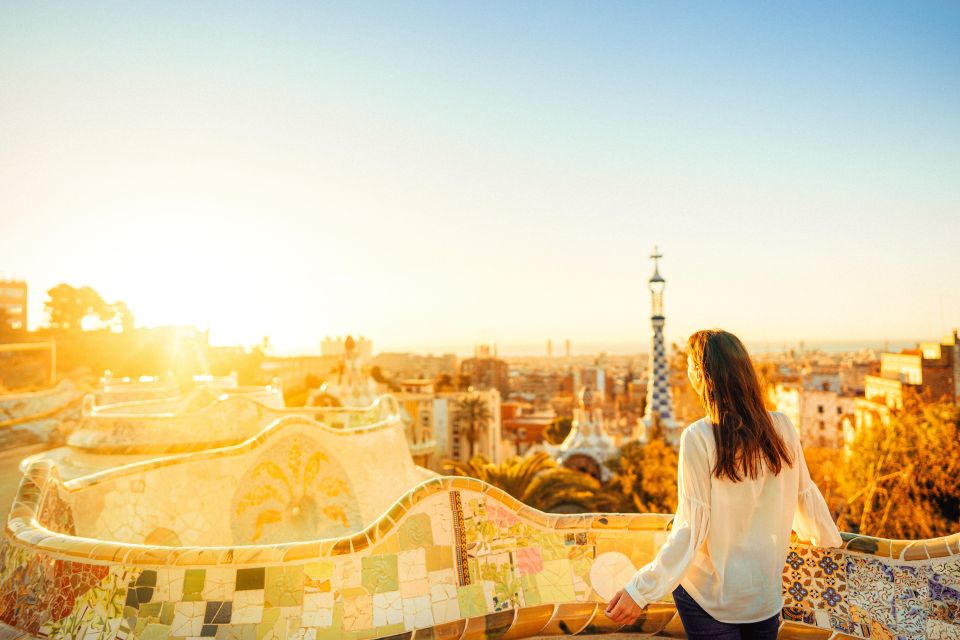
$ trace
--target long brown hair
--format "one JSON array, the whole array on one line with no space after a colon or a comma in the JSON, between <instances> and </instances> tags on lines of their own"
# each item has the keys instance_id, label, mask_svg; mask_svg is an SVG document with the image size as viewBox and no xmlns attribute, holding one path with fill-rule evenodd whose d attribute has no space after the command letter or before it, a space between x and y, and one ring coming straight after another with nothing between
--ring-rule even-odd
<instances>
[{"instance_id":1,"label":"long brown hair","mask_svg":"<svg viewBox=\"0 0 960 640\"><path fill-rule=\"evenodd\" d=\"M787 445L775 428L770 415L765 408L757 374L745 347L735 335L719 329L696 331L687 341L688 351L694 364L704 372L700 399L714 428L717 452L717 458L713 473L716 477L738 482L746 477L755 478L760 474L763 462L777 476L784 465L792 466L793 460Z\"/></svg>"}]
</instances>

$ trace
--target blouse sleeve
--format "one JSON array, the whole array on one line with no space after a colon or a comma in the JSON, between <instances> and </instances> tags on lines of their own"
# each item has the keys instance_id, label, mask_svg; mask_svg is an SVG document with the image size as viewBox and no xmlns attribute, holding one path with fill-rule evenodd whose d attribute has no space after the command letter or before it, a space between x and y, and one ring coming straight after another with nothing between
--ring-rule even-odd
<instances>
[{"instance_id":1,"label":"blouse sleeve","mask_svg":"<svg viewBox=\"0 0 960 640\"><path fill-rule=\"evenodd\" d=\"M710 520L710 494L711 470L705 445L699 438L688 429L681 434L678 469L678 505L671 532L653 560L636 572L625 587L626 592L642 607L654 601L660 600L677 586L687 572L695 556L696 552L706 539Z\"/></svg>"},{"instance_id":2,"label":"blouse sleeve","mask_svg":"<svg viewBox=\"0 0 960 640\"><path fill-rule=\"evenodd\" d=\"M816 485L811 479L802 449L797 438L797 445L795 449L796 460L799 465L799 477L797 507L794 514L792 528L801 540L810 541L814 546L837 547L843 545L839 530L832 517L824 498ZM784 417L789 423L789 418Z\"/></svg>"}]
</instances>

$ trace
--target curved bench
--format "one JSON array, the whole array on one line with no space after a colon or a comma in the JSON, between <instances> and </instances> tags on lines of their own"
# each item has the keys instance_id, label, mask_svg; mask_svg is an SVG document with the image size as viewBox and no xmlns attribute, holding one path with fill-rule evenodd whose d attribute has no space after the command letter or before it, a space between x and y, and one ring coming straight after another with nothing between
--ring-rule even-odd
<instances>
[{"instance_id":1,"label":"curved bench","mask_svg":"<svg viewBox=\"0 0 960 640\"><path fill-rule=\"evenodd\" d=\"M302 424L278 424L257 439L216 452L199 452L141 463L68 483L60 480L54 463L39 460L28 467L9 518L0 555L0 619L19 633L54 638L196 638L320 640L326 638L469 638L633 632L683 637L672 603L656 603L630 628L619 628L602 613L606 601L636 569L651 559L668 534L671 516L652 514L549 515L526 506L496 488L468 477L437 477L418 484L359 529L343 535L268 544L235 544L244 537L230 524L233 538L194 535L195 544L141 540L132 523L118 522L107 540L89 510L126 500L131 514L152 500L150 475L171 467L203 463L211 469L198 479L195 500L225 492L206 482L221 476L224 459L243 460L250 479L260 464L287 456L294 441L317 436ZM784 568L784 606L781 637L816 638L876 637L957 638L960 588L960 534L924 541L885 540L844 534L844 549L823 549L795 542ZM374 488L388 496L398 488L376 466L375 449L340 453L367 457L338 459L353 474L367 474ZM334 444L322 439L312 444L332 455ZM240 491L228 497L235 519ZM354 437L339 431L341 442ZM149 513L140 522L155 522ZM371 433L388 433L378 426Z\"/></svg>"}]
</instances>

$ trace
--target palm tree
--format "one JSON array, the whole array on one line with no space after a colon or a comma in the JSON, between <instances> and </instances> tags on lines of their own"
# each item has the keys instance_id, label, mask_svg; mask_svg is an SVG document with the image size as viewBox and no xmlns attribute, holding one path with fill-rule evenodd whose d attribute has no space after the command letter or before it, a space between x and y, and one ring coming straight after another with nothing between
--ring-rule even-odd
<instances>
[{"instance_id":1,"label":"palm tree","mask_svg":"<svg viewBox=\"0 0 960 640\"><path fill-rule=\"evenodd\" d=\"M472 457L469 462L448 461L444 462L444 469L453 475L477 478L501 489L525 504L544 511L611 511L616 509L620 501L619 497L604 490L596 480L585 474L560 466L545 452L538 452L530 456L508 458L499 464L491 462L483 456Z\"/></svg>"},{"instance_id":2,"label":"palm tree","mask_svg":"<svg viewBox=\"0 0 960 640\"><path fill-rule=\"evenodd\" d=\"M476 445L491 420L491 416L486 399L474 392L456 401L452 414L452 420L457 427L456 432L465 436L468 442L469 452L469 459L473 459Z\"/></svg>"}]
</instances>

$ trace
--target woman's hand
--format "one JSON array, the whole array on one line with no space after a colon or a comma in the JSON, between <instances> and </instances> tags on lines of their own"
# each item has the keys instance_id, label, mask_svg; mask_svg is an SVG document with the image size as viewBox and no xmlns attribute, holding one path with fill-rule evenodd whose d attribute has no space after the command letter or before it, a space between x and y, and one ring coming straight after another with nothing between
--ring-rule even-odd
<instances>
[{"instance_id":1,"label":"woman's hand","mask_svg":"<svg viewBox=\"0 0 960 640\"><path fill-rule=\"evenodd\" d=\"M639 617L643 611L644 607L640 607L628 593L624 590L620 590L613 597L605 610L605 614L614 621L622 625L629 625L634 623Z\"/></svg>"}]
</instances>

